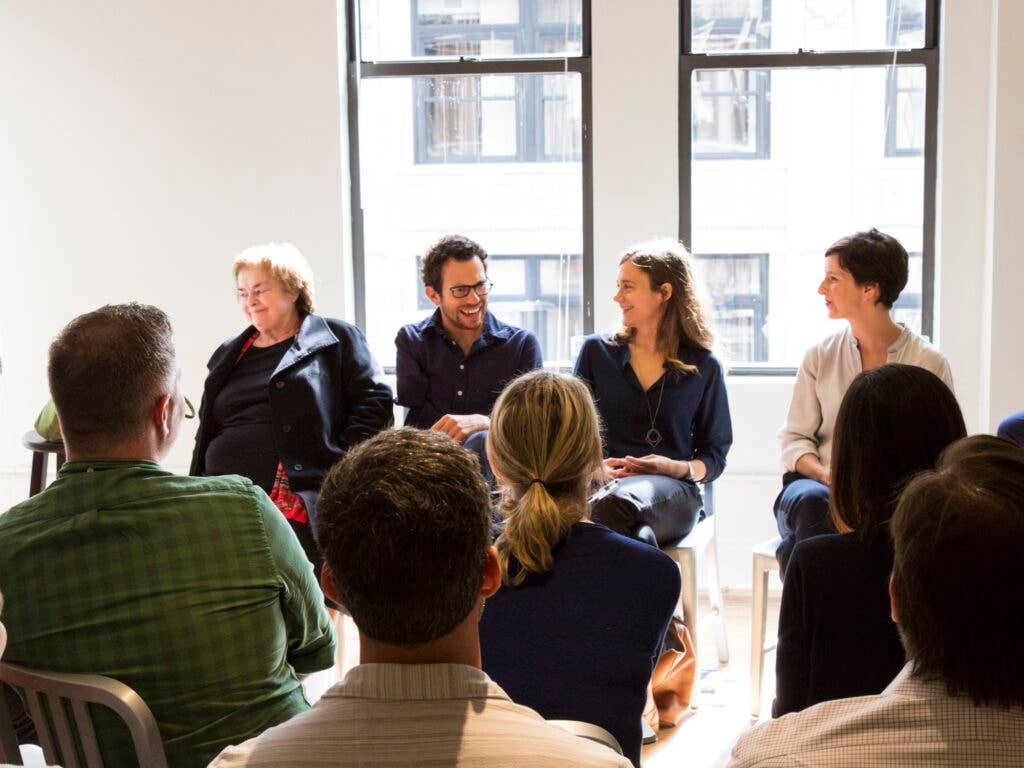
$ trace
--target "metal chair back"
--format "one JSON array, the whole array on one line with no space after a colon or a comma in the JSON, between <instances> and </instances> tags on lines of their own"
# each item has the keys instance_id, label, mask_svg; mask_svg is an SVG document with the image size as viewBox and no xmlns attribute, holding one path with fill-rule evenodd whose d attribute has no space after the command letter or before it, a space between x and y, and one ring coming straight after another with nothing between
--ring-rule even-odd
<instances>
[{"instance_id":1,"label":"metal chair back","mask_svg":"<svg viewBox=\"0 0 1024 768\"><path fill-rule=\"evenodd\" d=\"M33 721L47 764L60 765L64 768L102 768L103 764L89 709L90 704L105 706L115 712L129 729L140 768L167 768L166 757L158 728L151 710L136 692L119 681L103 676L46 672L0 663L0 682L22 690L30 717ZM2 696L0 696L0 763L22 764L12 720Z\"/></svg>"}]
</instances>

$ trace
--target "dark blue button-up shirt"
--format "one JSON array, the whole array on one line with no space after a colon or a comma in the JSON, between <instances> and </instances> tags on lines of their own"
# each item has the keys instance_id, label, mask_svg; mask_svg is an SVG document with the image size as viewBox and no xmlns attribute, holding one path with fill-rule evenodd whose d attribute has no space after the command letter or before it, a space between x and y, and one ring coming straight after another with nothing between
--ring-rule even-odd
<instances>
[{"instance_id":1,"label":"dark blue button-up shirt","mask_svg":"<svg viewBox=\"0 0 1024 768\"><path fill-rule=\"evenodd\" d=\"M405 422L410 427L429 428L445 414L488 414L505 385L520 374L541 367L543 359L539 342L532 332L500 322L488 311L485 318L483 331L466 356L455 341L450 338L443 328L440 310L436 310L431 316L420 322L404 326L396 336L397 403L409 409Z\"/></svg>"},{"instance_id":2,"label":"dark blue button-up shirt","mask_svg":"<svg viewBox=\"0 0 1024 768\"><path fill-rule=\"evenodd\" d=\"M655 454L678 460L701 460L707 468L706 482L710 482L721 474L726 464L726 455L732 443L731 421L722 365L712 352L681 345L678 354L679 359L698 368L697 374L679 374L669 370L645 392L630 365L629 346L607 344L607 337L592 335L585 340L575 366L575 373L590 386L605 429L604 451L606 457L641 456ZM651 415L655 413L654 426L661 435L661 441L653 448L644 440L652 425Z\"/></svg>"}]
</instances>

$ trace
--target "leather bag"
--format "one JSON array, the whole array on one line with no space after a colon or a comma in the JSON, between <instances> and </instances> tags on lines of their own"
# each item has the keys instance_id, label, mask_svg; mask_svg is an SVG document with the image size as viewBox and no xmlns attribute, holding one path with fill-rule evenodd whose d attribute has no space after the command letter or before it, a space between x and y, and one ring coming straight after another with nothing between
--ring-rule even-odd
<instances>
[{"instance_id":1,"label":"leather bag","mask_svg":"<svg viewBox=\"0 0 1024 768\"><path fill-rule=\"evenodd\" d=\"M697 665L692 638L681 617L673 615L666 634L665 647L654 669L648 689L648 698L643 717L656 732L661 727L673 727L679 723L689 708L697 673Z\"/></svg>"}]
</instances>

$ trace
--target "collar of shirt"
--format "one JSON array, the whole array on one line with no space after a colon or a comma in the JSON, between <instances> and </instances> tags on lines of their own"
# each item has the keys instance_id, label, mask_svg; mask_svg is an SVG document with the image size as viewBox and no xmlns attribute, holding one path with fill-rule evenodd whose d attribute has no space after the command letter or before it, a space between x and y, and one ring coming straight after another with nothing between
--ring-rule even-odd
<instances>
[{"instance_id":1,"label":"collar of shirt","mask_svg":"<svg viewBox=\"0 0 1024 768\"><path fill-rule=\"evenodd\" d=\"M919 699L943 698L948 697L944 684L937 680L924 680L913 676L913 661L908 661L888 686L882 692L882 696L896 696Z\"/></svg>"},{"instance_id":2,"label":"collar of shirt","mask_svg":"<svg viewBox=\"0 0 1024 768\"><path fill-rule=\"evenodd\" d=\"M325 693L325 697L332 696L355 698L417 700L465 699L477 699L486 698L510 701L506 693L479 668L458 664L403 664L381 663L377 664L360 664L349 671L343 680Z\"/></svg>"},{"instance_id":3,"label":"collar of shirt","mask_svg":"<svg viewBox=\"0 0 1024 768\"><path fill-rule=\"evenodd\" d=\"M896 354L901 348L907 344L911 336L911 331L904 323L897 323L901 330L899 335L895 341L889 346L887 351L890 356ZM852 349L859 349L859 343L848 325L843 331L847 336L847 342Z\"/></svg>"},{"instance_id":4,"label":"collar of shirt","mask_svg":"<svg viewBox=\"0 0 1024 768\"><path fill-rule=\"evenodd\" d=\"M143 459L126 459L122 460L77 460L65 462L58 473L58 477L89 472L136 467L143 467L160 470L163 468L155 461Z\"/></svg>"},{"instance_id":5,"label":"collar of shirt","mask_svg":"<svg viewBox=\"0 0 1024 768\"><path fill-rule=\"evenodd\" d=\"M484 320L483 331L470 350L470 354L480 349L506 342L510 339L514 331L512 327L496 318L488 309ZM453 342L443 325L443 319L439 307L425 322L422 329L424 334L432 333L437 334L449 342Z\"/></svg>"}]
</instances>

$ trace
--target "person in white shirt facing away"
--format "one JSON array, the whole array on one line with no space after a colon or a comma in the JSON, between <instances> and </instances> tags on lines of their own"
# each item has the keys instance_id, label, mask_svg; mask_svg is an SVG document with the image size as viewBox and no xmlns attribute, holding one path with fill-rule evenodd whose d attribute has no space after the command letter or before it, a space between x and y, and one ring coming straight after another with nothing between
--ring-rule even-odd
<instances>
[{"instance_id":1,"label":"person in white shirt facing away","mask_svg":"<svg viewBox=\"0 0 1024 768\"><path fill-rule=\"evenodd\" d=\"M907 664L881 694L828 701L756 727L738 739L728 768L758 768L818 765L833 768L954 768L1019 768L1024 765L1024 665L1020 660L1020 639L1024 632L1024 591L1018 589L1021 555L1024 550L1024 449L1003 438L979 434L959 440L944 452L935 470L920 473L904 488L891 523L895 555L890 587L891 611L907 653Z\"/></svg>"},{"instance_id":2,"label":"person in white shirt facing away","mask_svg":"<svg viewBox=\"0 0 1024 768\"><path fill-rule=\"evenodd\" d=\"M891 362L913 365L928 369L952 389L952 377L948 361L935 347L904 325L893 322L891 310L907 282L909 257L903 246L891 236L874 229L844 237L825 251L825 274L817 292L823 296L829 319L847 319L849 326L809 349L797 374L788 415L779 435L784 470L783 487L773 507L782 542L777 554L782 575L796 542L813 536L836 532L828 515L831 475L830 458L835 421L845 392L857 374Z\"/></svg>"},{"instance_id":3,"label":"person in white shirt facing away","mask_svg":"<svg viewBox=\"0 0 1024 768\"><path fill-rule=\"evenodd\" d=\"M317 504L317 537L326 561L322 577L325 593L350 611L360 635L360 662L307 712L240 745L228 748L210 765L219 768L270 766L288 768L323 766L576 766L629 768L630 762L606 746L571 735L526 707L515 704L482 670L478 626L485 599L499 589L501 576L497 553L491 542L489 492L475 456L445 434L404 428L381 433L355 447L326 475Z\"/></svg>"}]
</instances>

